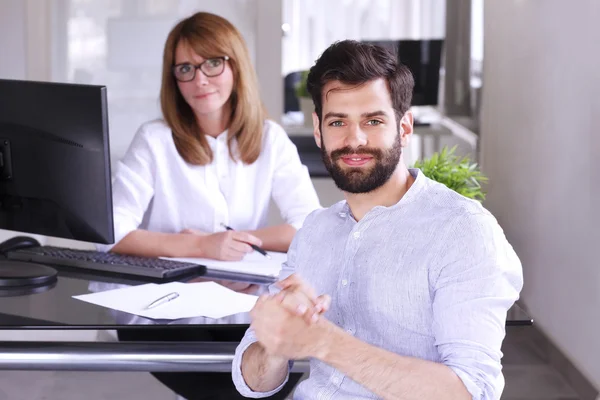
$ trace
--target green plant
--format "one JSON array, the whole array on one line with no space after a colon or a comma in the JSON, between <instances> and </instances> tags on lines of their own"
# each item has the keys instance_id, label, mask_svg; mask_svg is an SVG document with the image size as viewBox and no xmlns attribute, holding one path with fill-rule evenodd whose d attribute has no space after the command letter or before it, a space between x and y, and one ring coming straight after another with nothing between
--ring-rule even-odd
<instances>
[{"instance_id":1,"label":"green plant","mask_svg":"<svg viewBox=\"0 0 600 400\"><path fill-rule=\"evenodd\" d=\"M464 196L482 202L485 198L485 193L482 188L482 184L487 183L488 179L480 170L478 164L472 162L468 156L461 158L455 155L456 146L449 149L445 146L439 153L435 153L429 158L423 160L419 160L414 163L414 168L419 168L423 174L431 179L443 184L455 191Z\"/></svg>"},{"instance_id":2,"label":"green plant","mask_svg":"<svg viewBox=\"0 0 600 400\"><path fill-rule=\"evenodd\" d=\"M299 98L303 97L308 98L312 97L311 96L307 89L306 84L309 71L302 71L301 74L301 78L297 85L296 86L296 96Z\"/></svg>"}]
</instances>

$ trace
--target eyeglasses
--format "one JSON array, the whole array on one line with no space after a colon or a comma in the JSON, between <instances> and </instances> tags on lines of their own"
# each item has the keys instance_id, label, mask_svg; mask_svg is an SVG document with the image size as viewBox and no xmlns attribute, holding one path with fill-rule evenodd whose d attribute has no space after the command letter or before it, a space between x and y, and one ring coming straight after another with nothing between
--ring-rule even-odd
<instances>
[{"instance_id":1,"label":"eyeglasses","mask_svg":"<svg viewBox=\"0 0 600 400\"><path fill-rule=\"evenodd\" d=\"M194 80L196 75L196 70L199 69L208 77L214 77L223 73L225 65L225 61L229 60L229 56L224 56L207 59L198 65L194 65L190 63L185 63L174 65L172 69L173 74L176 79L181 82L188 82Z\"/></svg>"}]
</instances>

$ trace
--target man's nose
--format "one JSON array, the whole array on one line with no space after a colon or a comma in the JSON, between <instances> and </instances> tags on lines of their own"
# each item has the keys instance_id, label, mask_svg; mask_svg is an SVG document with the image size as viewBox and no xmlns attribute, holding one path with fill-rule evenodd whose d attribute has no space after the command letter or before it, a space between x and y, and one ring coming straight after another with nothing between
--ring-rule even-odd
<instances>
[{"instance_id":1,"label":"man's nose","mask_svg":"<svg viewBox=\"0 0 600 400\"><path fill-rule=\"evenodd\" d=\"M367 136L365 132L361 128L359 124L351 124L348 128L348 133L346 137L346 141L345 145L354 148L358 148L359 146L363 146L367 144Z\"/></svg>"}]
</instances>

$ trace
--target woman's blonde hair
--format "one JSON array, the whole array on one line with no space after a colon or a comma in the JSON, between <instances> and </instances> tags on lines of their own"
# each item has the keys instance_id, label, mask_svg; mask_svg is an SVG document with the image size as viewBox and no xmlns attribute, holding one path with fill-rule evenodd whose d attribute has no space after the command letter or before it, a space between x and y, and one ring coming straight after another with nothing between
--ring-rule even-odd
<instances>
[{"instance_id":1,"label":"woman's blonde hair","mask_svg":"<svg viewBox=\"0 0 600 400\"><path fill-rule=\"evenodd\" d=\"M163 116L167 124L171 128L176 148L185 161L194 165L206 165L212 161L213 155L204 133L200 131L193 111L182 96L172 73L176 46L183 41L187 42L196 53L206 59L213 57L228 56L234 79L232 94L230 98L231 114L228 129L228 143L230 156L234 159L238 157L245 163L250 164L257 160L261 150L263 131L263 125L266 117L264 107L260 98L256 75L252 66L247 46L238 30L226 19L210 13L199 12L177 23L169 34L164 48L162 80L160 99ZM234 154L233 142L237 140L238 153Z\"/></svg>"}]
</instances>

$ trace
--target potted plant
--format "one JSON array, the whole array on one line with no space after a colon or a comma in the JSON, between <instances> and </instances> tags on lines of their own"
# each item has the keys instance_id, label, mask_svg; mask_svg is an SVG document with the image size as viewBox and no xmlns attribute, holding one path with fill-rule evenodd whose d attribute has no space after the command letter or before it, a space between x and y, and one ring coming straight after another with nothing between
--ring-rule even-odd
<instances>
[{"instance_id":1,"label":"potted plant","mask_svg":"<svg viewBox=\"0 0 600 400\"><path fill-rule=\"evenodd\" d=\"M480 170L478 164L471 162L470 158L467 156L461 158L455 155L456 146L449 149L445 146L439 153L435 153L429 158L422 160L417 160L414 164L414 168L419 168L423 174L431 179L441 183L453 190L466 197L482 202L485 198L485 193L481 185L487 183L488 179Z\"/></svg>"},{"instance_id":2,"label":"potted plant","mask_svg":"<svg viewBox=\"0 0 600 400\"><path fill-rule=\"evenodd\" d=\"M312 128L313 125L312 120L312 114L314 110L314 105L311 96L307 90L306 83L309 71L301 71L301 78L296 86L296 95L299 101L300 109L304 116L304 126Z\"/></svg>"}]
</instances>

